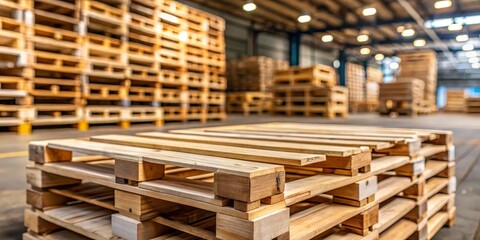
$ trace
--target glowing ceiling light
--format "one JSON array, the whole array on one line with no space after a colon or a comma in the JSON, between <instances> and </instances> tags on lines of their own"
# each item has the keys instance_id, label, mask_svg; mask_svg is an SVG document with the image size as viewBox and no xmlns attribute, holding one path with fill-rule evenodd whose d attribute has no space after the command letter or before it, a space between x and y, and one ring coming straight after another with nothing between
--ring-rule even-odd
<instances>
[{"instance_id":1,"label":"glowing ceiling light","mask_svg":"<svg viewBox=\"0 0 480 240\"><path fill-rule=\"evenodd\" d=\"M424 39L416 39L413 43L414 46L417 47L422 47L426 45L426 40Z\"/></svg>"},{"instance_id":2,"label":"glowing ceiling light","mask_svg":"<svg viewBox=\"0 0 480 240\"><path fill-rule=\"evenodd\" d=\"M470 43L466 44L465 43L462 47L462 50L465 51L470 51L474 50L474 45Z\"/></svg>"},{"instance_id":3,"label":"glowing ceiling light","mask_svg":"<svg viewBox=\"0 0 480 240\"><path fill-rule=\"evenodd\" d=\"M453 23L451 24L446 28L450 31L459 31L463 29L463 25L458 23Z\"/></svg>"},{"instance_id":4,"label":"glowing ceiling light","mask_svg":"<svg viewBox=\"0 0 480 240\"><path fill-rule=\"evenodd\" d=\"M476 69L480 68L480 63L472 63L471 66L472 68Z\"/></svg>"},{"instance_id":5,"label":"glowing ceiling light","mask_svg":"<svg viewBox=\"0 0 480 240\"><path fill-rule=\"evenodd\" d=\"M302 23L306 23L311 21L312 18L311 17L308 13L304 12L298 17L297 21L298 19L298 22Z\"/></svg>"},{"instance_id":6,"label":"glowing ceiling light","mask_svg":"<svg viewBox=\"0 0 480 240\"><path fill-rule=\"evenodd\" d=\"M409 29L404 29L406 30L402 31L401 35L404 37L410 37L415 35L415 30L411 28L407 28Z\"/></svg>"},{"instance_id":7,"label":"glowing ceiling light","mask_svg":"<svg viewBox=\"0 0 480 240\"><path fill-rule=\"evenodd\" d=\"M479 62L479 58L475 57L471 57L473 58L469 58L468 61L468 62L472 64L477 63Z\"/></svg>"},{"instance_id":8,"label":"glowing ceiling light","mask_svg":"<svg viewBox=\"0 0 480 240\"><path fill-rule=\"evenodd\" d=\"M464 34L456 36L456 41L461 42L465 42L469 40L469 36L467 34Z\"/></svg>"},{"instance_id":9,"label":"glowing ceiling light","mask_svg":"<svg viewBox=\"0 0 480 240\"><path fill-rule=\"evenodd\" d=\"M360 49L360 53L363 55L367 55L370 54L371 50L369 49L371 48L365 47Z\"/></svg>"},{"instance_id":10,"label":"glowing ceiling light","mask_svg":"<svg viewBox=\"0 0 480 240\"><path fill-rule=\"evenodd\" d=\"M375 59L378 61L380 61L384 59L384 55L380 53L379 53L375 55Z\"/></svg>"},{"instance_id":11,"label":"glowing ceiling light","mask_svg":"<svg viewBox=\"0 0 480 240\"><path fill-rule=\"evenodd\" d=\"M434 8L438 9L447 8L452 6L452 1L450 0L439 0L434 3Z\"/></svg>"},{"instance_id":12,"label":"glowing ceiling light","mask_svg":"<svg viewBox=\"0 0 480 240\"><path fill-rule=\"evenodd\" d=\"M331 35L326 35L322 36L321 40L324 42L332 42L333 40L333 36Z\"/></svg>"},{"instance_id":13,"label":"glowing ceiling light","mask_svg":"<svg viewBox=\"0 0 480 240\"><path fill-rule=\"evenodd\" d=\"M477 57L477 52L475 51L469 51L465 53L465 55L468 59L469 58Z\"/></svg>"},{"instance_id":14,"label":"glowing ceiling light","mask_svg":"<svg viewBox=\"0 0 480 240\"><path fill-rule=\"evenodd\" d=\"M362 12L362 15L367 16L371 16L376 14L377 12L376 8L372 7L366 7L368 8L364 8Z\"/></svg>"},{"instance_id":15,"label":"glowing ceiling light","mask_svg":"<svg viewBox=\"0 0 480 240\"><path fill-rule=\"evenodd\" d=\"M369 36L367 34L363 33L361 33L361 34L357 36L357 41L360 42L367 42L369 40Z\"/></svg>"},{"instance_id":16,"label":"glowing ceiling light","mask_svg":"<svg viewBox=\"0 0 480 240\"><path fill-rule=\"evenodd\" d=\"M248 12L253 11L257 8L256 4L251 0L247 1L243 6L243 10Z\"/></svg>"},{"instance_id":17,"label":"glowing ceiling light","mask_svg":"<svg viewBox=\"0 0 480 240\"><path fill-rule=\"evenodd\" d=\"M399 68L399 64L397 62L393 62L389 64L390 69L395 70Z\"/></svg>"}]
</instances>

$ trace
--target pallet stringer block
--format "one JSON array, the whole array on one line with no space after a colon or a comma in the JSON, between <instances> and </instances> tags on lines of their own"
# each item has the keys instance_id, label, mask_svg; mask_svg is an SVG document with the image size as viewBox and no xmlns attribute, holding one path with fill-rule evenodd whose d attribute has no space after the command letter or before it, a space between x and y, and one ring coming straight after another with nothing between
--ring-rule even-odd
<instances>
[{"instance_id":1,"label":"pallet stringer block","mask_svg":"<svg viewBox=\"0 0 480 240\"><path fill-rule=\"evenodd\" d=\"M375 197L375 193L376 193L378 189L377 183L377 179L376 175L371 177L346 186L327 192L325 193L333 196L333 202L355 206L363 206L374 201Z\"/></svg>"}]
</instances>

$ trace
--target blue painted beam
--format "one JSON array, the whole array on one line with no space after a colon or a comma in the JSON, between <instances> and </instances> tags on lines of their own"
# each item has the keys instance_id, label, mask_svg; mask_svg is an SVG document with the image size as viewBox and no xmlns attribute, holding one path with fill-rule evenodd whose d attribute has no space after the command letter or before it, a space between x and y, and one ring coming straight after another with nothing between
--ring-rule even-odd
<instances>
[{"instance_id":1,"label":"blue painted beam","mask_svg":"<svg viewBox=\"0 0 480 240\"><path fill-rule=\"evenodd\" d=\"M338 69L339 75L339 85L342 86L346 86L346 72L347 56L346 51L342 49L342 50L339 51L339 61L340 65Z\"/></svg>"},{"instance_id":2,"label":"blue painted beam","mask_svg":"<svg viewBox=\"0 0 480 240\"><path fill-rule=\"evenodd\" d=\"M301 37L302 33L298 32L293 33L289 34L289 58L290 66L297 66L299 65L300 57L300 53Z\"/></svg>"}]
</instances>

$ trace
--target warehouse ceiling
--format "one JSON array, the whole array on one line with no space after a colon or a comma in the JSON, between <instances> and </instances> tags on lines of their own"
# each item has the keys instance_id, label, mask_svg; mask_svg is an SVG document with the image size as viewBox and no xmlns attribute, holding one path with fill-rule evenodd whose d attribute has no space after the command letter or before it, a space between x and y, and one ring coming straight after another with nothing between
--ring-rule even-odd
<instances>
[{"instance_id":1,"label":"warehouse ceiling","mask_svg":"<svg viewBox=\"0 0 480 240\"><path fill-rule=\"evenodd\" d=\"M436 49L441 57L451 66L468 65L468 58L455 58L464 45L473 45L473 50L480 50L480 43L478 39L480 32L480 0L333 0L225 0L190 0L203 5L251 21L265 30L286 31L291 33L299 32L317 37L317 41L327 40L322 45L332 48L345 49L351 54L360 55L360 49L366 47L371 49L371 56L377 53L392 55L399 51L423 48L429 48ZM256 6L255 11L245 11L241 8L248 2L253 2ZM298 17L304 14L311 16L311 21L299 24ZM366 17L364 10L373 7L377 13ZM460 35L468 36L468 40L459 42L457 38ZM368 41L359 41L359 34L368 36ZM414 46L415 39L419 45L425 40L426 46L421 46ZM441 4L445 8L438 8Z\"/></svg>"}]
</instances>

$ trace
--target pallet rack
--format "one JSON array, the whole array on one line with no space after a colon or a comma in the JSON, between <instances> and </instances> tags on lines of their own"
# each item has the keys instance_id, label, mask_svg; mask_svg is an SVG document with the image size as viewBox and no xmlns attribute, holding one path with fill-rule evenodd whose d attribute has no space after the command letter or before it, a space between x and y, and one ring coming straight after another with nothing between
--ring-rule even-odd
<instances>
[{"instance_id":1,"label":"pallet rack","mask_svg":"<svg viewBox=\"0 0 480 240\"><path fill-rule=\"evenodd\" d=\"M145 239L174 236L185 238L222 239L302 239L311 238L336 239L340 236L347 239L431 239L442 226L453 224L455 213L454 193L455 185L452 133L447 131L385 128L357 126L281 123L261 124L178 130L167 133L154 132L142 133L137 136L108 135L92 137L88 140L72 139L32 142L29 147L31 164L27 168L27 180L31 187L27 190L26 237L45 236L52 234L77 234L96 239ZM73 153L83 153L81 157L72 158ZM400 231L402 236L395 236Z\"/></svg>"}]
</instances>

